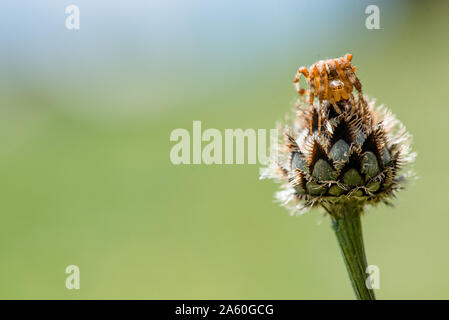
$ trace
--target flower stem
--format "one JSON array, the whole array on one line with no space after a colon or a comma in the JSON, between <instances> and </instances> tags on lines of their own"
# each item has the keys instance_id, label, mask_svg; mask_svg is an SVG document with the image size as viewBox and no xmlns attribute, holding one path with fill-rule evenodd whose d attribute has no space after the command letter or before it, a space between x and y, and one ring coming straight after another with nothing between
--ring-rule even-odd
<instances>
[{"instance_id":1,"label":"flower stem","mask_svg":"<svg viewBox=\"0 0 449 320\"><path fill-rule=\"evenodd\" d=\"M367 260L365 254L360 216L363 212L363 206L355 200L348 200L337 204L334 204L326 208L331 213L332 227L334 229L346 266L356 297L360 300L375 300L375 295L373 289L369 289L366 284L366 278Z\"/></svg>"}]
</instances>

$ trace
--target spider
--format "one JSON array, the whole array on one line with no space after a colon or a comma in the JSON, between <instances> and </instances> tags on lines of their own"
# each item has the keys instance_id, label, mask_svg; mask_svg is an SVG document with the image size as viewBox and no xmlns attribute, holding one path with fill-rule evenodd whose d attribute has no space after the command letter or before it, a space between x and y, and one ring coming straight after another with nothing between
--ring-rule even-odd
<instances>
[{"instance_id":1,"label":"spider","mask_svg":"<svg viewBox=\"0 0 449 320\"><path fill-rule=\"evenodd\" d=\"M352 90L355 87L359 94L362 95L362 86L355 73L357 69L351 65L352 55L348 53L343 57L319 61L314 64L308 69L304 67L299 68L294 78L294 82L297 92L302 96L307 93L309 97L309 104L313 106L314 96L318 97L320 103L325 100L329 101L334 107L337 112L341 113L336 103L342 100L353 99ZM309 86L309 91L300 87L299 80L302 74L304 75ZM321 126L321 117L319 117L319 123L318 127L320 132Z\"/></svg>"}]
</instances>

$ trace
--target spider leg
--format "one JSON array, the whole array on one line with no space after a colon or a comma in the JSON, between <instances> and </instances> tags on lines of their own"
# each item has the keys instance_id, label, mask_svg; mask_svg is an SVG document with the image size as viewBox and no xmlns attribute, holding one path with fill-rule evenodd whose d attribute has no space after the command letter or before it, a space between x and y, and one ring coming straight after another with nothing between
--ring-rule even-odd
<instances>
[{"instance_id":1,"label":"spider leg","mask_svg":"<svg viewBox=\"0 0 449 320\"><path fill-rule=\"evenodd\" d=\"M322 89L320 83L321 85L321 80L320 71L317 65L315 64L312 70L312 78L314 83L314 87L315 91L314 91L312 96L315 95L320 98L319 99L318 118L318 134L320 137L321 131L321 101L322 101L321 97L321 93ZM313 100L313 96L311 100L311 106L313 101ZM321 70L321 66L320 64L320 68Z\"/></svg>"},{"instance_id":2,"label":"spider leg","mask_svg":"<svg viewBox=\"0 0 449 320\"><path fill-rule=\"evenodd\" d=\"M354 95L351 93L353 92L349 93L349 98L353 101L355 101Z\"/></svg>"},{"instance_id":3,"label":"spider leg","mask_svg":"<svg viewBox=\"0 0 449 320\"><path fill-rule=\"evenodd\" d=\"M338 90L337 90L333 91L333 93L334 101L338 102L339 101L342 99L341 92Z\"/></svg>"},{"instance_id":4,"label":"spider leg","mask_svg":"<svg viewBox=\"0 0 449 320\"><path fill-rule=\"evenodd\" d=\"M349 80L351 84L355 86L355 87L359 93L360 94L362 94L362 86L351 65L349 61L348 60L346 61L341 61L345 63L343 63L343 70L345 74Z\"/></svg>"},{"instance_id":5,"label":"spider leg","mask_svg":"<svg viewBox=\"0 0 449 320\"><path fill-rule=\"evenodd\" d=\"M313 109L314 96L311 90L309 93L309 104ZM309 123L310 130L310 134L313 134L313 117L311 117Z\"/></svg>"},{"instance_id":6,"label":"spider leg","mask_svg":"<svg viewBox=\"0 0 449 320\"><path fill-rule=\"evenodd\" d=\"M299 68L296 74L293 82L298 93L302 96L306 93L308 92L308 91L300 87L299 81L302 74L306 79L307 83L311 82L310 81L309 74L308 70L304 67L300 67L302 68Z\"/></svg>"},{"instance_id":7,"label":"spider leg","mask_svg":"<svg viewBox=\"0 0 449 320\"><path fill-rule=\"evenodd\" d=\"M308 114L309 116L309 132L312 136L313 132L313 127L314 119L315 115L314 117L314 112L316 111L313 107L313 105L312 104Z\"/></svg>"},{"instance_id":8,"label":"spider leg","mask_svg":"<svg viewBox=\"0 0 449 320\"><path fill-rule=\"evenodd\" d=\"M328 82L327 71L325 63L324 62L320 65L319 69L320 77L319 94L319 98L320 102L326 99L327 99L327 90Z\"/></svg>"},{"instance_id":9,"label":"spider leg","mask_svg":"<svg viewBox=\"0 0 449 320\"><path fill-rule=\"evenodd\" d=\"M309 106L313 109L314 98L314 94L316 89L315 84L315 82L313 78L314 76L312 72L311 73L312 75L309 83L310 87L309 94ZM313 134L313 117L311 117L310 120L309 126L310 130L310 134Z\"/></svg>"},{"instance_id":10,"label":"spider leg","mask_svg":"<svg viewBox=\"0 0 449 320\"><path fill-rule=\"evenodd\" d=\"M314 97L317 96L318 96L319 84L320 83L318 69L316 65L316 64L312 66L311 67L309 71L310 71L310 82L309 80L310 90L309 97L310 105L313 105Z\"/></svg>"},{"instance_id":11,"label":"spider leg","mask_svg":"<svg viewBox=\"0 0 449 320\"><path fill-rule=\"evenodd\" d=\"M332 104L335 110L340 114L341 114L341 110L335 102L334 100L332 103Z\"/></svg>"},{"instance_id":12,"label":"spider leg","mask_svg":"<svg viewBox=\"0 0 449 320\"><path fill-rule=\"evenodd\" d=\"M322 116L321 116L322 114L321 109L322 111L321 102L320 100L319 102L318 119L318 136L321 136L321 128Z\"/></svg>"},{"instance_id":13,"label":"spider leg","mask_svg":"<svg viewBox=\"0 0 449 320\"><path fill-rule=\"evenodd\" d=\"M325 70L324 75L324 99L328 99L329 95L328 84L329 86L328 75L326 65L324 67Z\"/></svg>"},{"instance_id":14,"label":"spider leg","mask_svg":"<svg viewBox=\"0 0 449 320\"><path fill-rule=\"evenodd\" d=\"M342 98L346 100L349 99L349 95L352 94L353 88L353 87L346 75L343 71L340 62L345 63L341 61L338 60L340 59L335 59L335 67L338 74L340 78L344 85L344 89L345 88L341 93Z\"/></svg>"}]
</instances>

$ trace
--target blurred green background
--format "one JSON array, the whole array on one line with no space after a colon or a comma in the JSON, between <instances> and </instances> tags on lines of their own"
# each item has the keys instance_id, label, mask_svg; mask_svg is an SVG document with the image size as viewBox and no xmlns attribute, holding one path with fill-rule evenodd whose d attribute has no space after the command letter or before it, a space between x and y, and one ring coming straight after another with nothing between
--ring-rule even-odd
<instances>
[{"instance_id":1,"label":"blurred green background","mask_svg":"<svg viewBox=\"0 0 449 320\"><path fill-rule=\"evenodd\" d=\"M297 67L351 52L366 94L389 106L414 136L413 149L419 153L415 167L419 180L398 196L395 209L383 206L368 211L363 221L368 263L380 266L380 299L449 299L449 210L446 203L448 174L447 92L449 7L446 1L188 1L30 1L2 1L0 16L0 136L1 140L0 157L0 298L122 299L353 299L353 292L329 222L318 210L296 218L272 201L278 186L271 181L258 181L259 165L173 165L169 159L171 130L179 127L192 131L192 120L201 120L204 128L271 128L291 110L296 97L292 82ZM65 29L65 6L76 3L80 7L81 28L77 32ZM371 3L380 6L380 30L365 29L365 7ZM81 290L67 290L65 268L72 263L81 268Z\"/></svg>"}]
</instances>

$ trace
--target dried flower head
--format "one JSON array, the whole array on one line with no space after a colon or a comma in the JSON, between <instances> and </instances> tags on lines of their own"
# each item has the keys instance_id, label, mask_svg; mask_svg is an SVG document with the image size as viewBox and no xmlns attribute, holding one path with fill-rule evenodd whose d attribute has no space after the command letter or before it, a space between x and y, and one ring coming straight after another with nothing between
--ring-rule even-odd
<instances>
[{"instance_id":1,"label":"dried flower head","mask_svg":"<svg viewBox=\"0 0 449 320\"><path fill-rule=\"evenodd\" d=\"M320 61L310 67L310 73L304 68L300 68L300 73L304 74L311 90L297 89L301 96L309 98L298 100L295 117L288 125L278 125L283 134L278 145L278 149L267 168L262 169L261 178L272 178L281 182L281 191L276 193L276 198L293 213L301 213L310 207L321 206L327 209L343 201L355 200L362 205L383 202L388 204L397 191L401 190L408 179L413 175L411 171L403 172L408 164L413 161L415 155L410 148L411 136L391 112L384 107L376 107L374 101L363 95L360 82L355 74L356 69L349 64L348 54L344 58ZM339 90L346 94L331 94L332 90ZM346 72L340 72L338 60L343 70L346 63ZM353 83L358 94L352 95ZM344 87L335 87L336 82L341 83ZM299 77L295 76L295 84L297 85ZM315 102L313 96L320 97Z\"/></svg>"}]
</instances>

